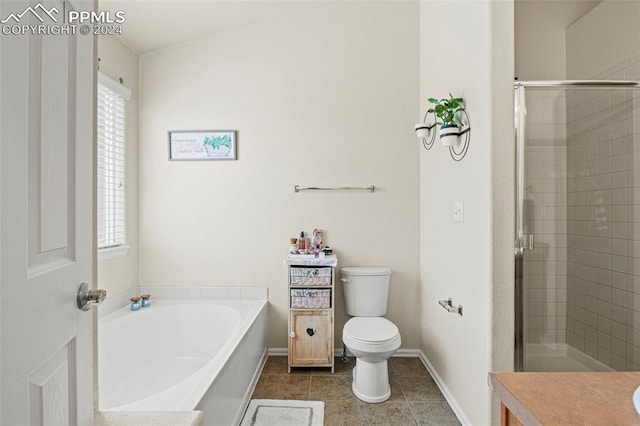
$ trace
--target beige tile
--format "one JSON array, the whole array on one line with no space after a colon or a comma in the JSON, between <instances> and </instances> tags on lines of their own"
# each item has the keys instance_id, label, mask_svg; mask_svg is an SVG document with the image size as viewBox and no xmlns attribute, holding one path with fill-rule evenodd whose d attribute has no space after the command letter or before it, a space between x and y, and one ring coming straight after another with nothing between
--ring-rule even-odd
<instances>
[{"instance_id":1,"label":"beige tile","mask_svg":"<svg viewBox=\"0 0 640 426\"><path fill-rule=\"evenodd\" d=\"M262 390L263 394L262 398L269 399L280 399L303 400L308 400L309 395L310 381L311 377L307 375L290 375L269 375L266 383Z\"/></svg>"},{"instance_id":2,"label":"beige tile","mask_svg":"<svg viewBox=\"0 0 640 426\"><path fill-rule=\"evenodd\" d=\"M270 375L277 374L307 375L316 374L324 370L327 374L331 374L330 369L331 368L292 367L291 372L288 372L288 356L270 356L265 364L262 374Z\"/></svg>"},{"instance_id":3,"label":"beige tile","mask_svg":"<svg viewBox=\"0 0 640 426\"><path fill-rule=\"evenodd\" d=\"M330 367L304 367L292 368L292 374L304 374L325 376L342 375L351 374L352 370L355 365L355 358L348 358L348 362L343 363L339 357L334 358L334 372L332 373Z\"/></svg>"},{"instance_id":4,"label":"beige tile","mask_svg":"<svg viewBox=\"0 0 640 426\"><path fill-rule=\"evenodd\" d=\"M359 402L359 416L360 424L365 425L384 425L393 426L416 425L417 423L413 417L408 403L401 401L388 401L383 403L373 404Z\"/></svg>"},{"instance_id":5,"label":"beige tile","mask_svg":"<svg viewBox=\"0 0 640 426\"><path fill-rule=\"evenodd\" d=\"M264 375L261 375L259 379L253 392L252 397L254 399L264 399L266 381L267 381L268 376Z\"/></svg>"},{"instance_id":6,"label":"beige tile","mask_svg":"<svg viewBox=\"0 0 640 426\"><path fill-rule=\"evenodd\" d=\"M410 402L409 405L414 417L420 425L456 426L461 424L460 423L446 401L435 402Z\"/></svg>"},{"instance_id":7,"label":"beige tile","mask_svg":"<svg viewBox=\"0 0 640 426\"><path fill-rule=\"evenodd\" d=\"M348 358L346 363L343 363L339 357L334 358L334 373L332 374L339 375L351 375L353 369L355 365L355 358ZM312 375L322 375L331 374L329 369L320 369L318 368L311 372Z\"/></svg>"},{"instance_id":8,"label":"beige tile","mask_svg":"<svg viewBox=\"0 0 640 426\"><path fill-rule=\"evenodd\" d=\"M263 369L262 374L287 374L288 366L288 358L285 356L268 356L267 360Z\"/></svg>"},{"instance_id":9,"label":"beige tile","mask_svg":"<svg viewBox=\"0 0 640 426\"><path fill-rule=\"evenodd\" d=\"M356 400L350 400L348 401L325 401L324 422L324 426L351 426L359 424L358 415L358 405Z\"/></svg>"},{"instance_id":10,"label":"beige tile","mask_svg":"<svg viewBox=\"0 0 640 426\"><path fill-rule=\"evenodd\" d=\"M460 425L460 422L446 401L431 401L429 402L410 402L410 407L416 418L420 424L456 425Z\"/></svg>"},{"instance_id":11,"label":"beige tile","mask_svg":"<svg viewBox=\"0 0 640 426\"><path fill-rule=\"evenodd\" d=\"M293 368L291 375L287 373L287 356L273 356L268 359L251 398L271 399L318 400L325 402L325 425L347 425L351 426L386 425L402 426L407 425L455 425L459 423L435 384L418 358L390 358L389 363L389 378L392 393L390 399L384 403L374 404L365 403L355 398L351 389L352 371L355 364L355 358L349 358L348 363L343 363L339 358L335 358L335 373L331 374L330 369L320 368Z\"/></svg>"},{"instance_id":12,"label":"beige tile","mask_svg":"<svg viewBox=\"0 0 640 426\"><path fill-rule=\"evenodd\" d=\"M388 401L406 401L399 378L395 377L393 378L389 377L389 382L391 389L391 395Z\"/></svg>"},{"instance_id":13,"label":"beige tile","mask_svg":"<svg viewBox=\"0 0 640 426\"><path fill-rule=\"evenodd\" d=\"M418 357L398 357L394 358L390 358L389 363L395 375L402 377L430 377L428 372Z\"/></svg>"},{"instance_id":14,"label":"beige tile","mask_svg":"<svg viewBox=\"0 0 640 426\"><path fill-rule=\"evenodd\" d=\"M335 400L354 400L355 396L353 394L351 386L352 380L351 376L341 375L336 376L311 376L309 399L314 400L330 401Z\"/></svg>"},{"instance_id":15,"label":"beige tile","mask_svg":"<svg viewBox=\"0 0 640 426\"><path fill-rule=\"evenodd\" d=\"M440 400L444 400L444 398L434 381L429 377L400 377L399 380L402 390L407 401L421 401Z\"/></svg>"},{"instance_id":16,"label":"beige tile","mask_svg":"<svg viewBox=\"0 0 640 426\"><path fill-rule=\"evenodd\" d=\"M392 368L390 363L388 361L388 372L389 378L390 380L397 379L399 376L393 368Z\"/></svg>"}]
</instances>

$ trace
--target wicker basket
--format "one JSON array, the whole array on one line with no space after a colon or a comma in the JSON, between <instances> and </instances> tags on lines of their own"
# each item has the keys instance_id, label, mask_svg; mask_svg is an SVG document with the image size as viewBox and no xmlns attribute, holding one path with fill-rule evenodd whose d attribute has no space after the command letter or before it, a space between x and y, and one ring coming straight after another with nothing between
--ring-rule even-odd
<instances>
[{"instance_id":1,"label":"wicker basket","mask_svg":"<svg viewBox=\"0 0 640 426\"><path fill-rule=\"evenodd\" d=\"M331 267L317 267L313 268L307 267L291 267L291 272L290 281L291 285L306 286L331 286Z\"/></svg>"},{"instance_id":2,"label":"wicker basket","mask_svg":"<svg viewBox=\"0 0 640 426\"><path fill-rule=\"evenodd\" d=\"M291 299L291 308L296 309L327 309L331 307L331 289L290 289Z\"/></svg>"}]
</instances>

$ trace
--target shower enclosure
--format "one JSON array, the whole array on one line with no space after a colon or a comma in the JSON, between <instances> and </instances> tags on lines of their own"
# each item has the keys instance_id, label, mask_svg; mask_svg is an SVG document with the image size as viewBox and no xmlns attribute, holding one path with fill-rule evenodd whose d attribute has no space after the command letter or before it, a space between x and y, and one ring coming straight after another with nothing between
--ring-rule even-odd
<instances>
[{"instance_id":1,"label":"shower enclosure","mask_svg":"<svg viewBox=\"0 0 640 426\"><path fill-rule=\"evenodd\" d=\"M516 162L516 353L516 371L581 371L640 370L640 87L637 82L611 81L548 81L544 82L515 82Z\"/></svg>"}]
</instances>

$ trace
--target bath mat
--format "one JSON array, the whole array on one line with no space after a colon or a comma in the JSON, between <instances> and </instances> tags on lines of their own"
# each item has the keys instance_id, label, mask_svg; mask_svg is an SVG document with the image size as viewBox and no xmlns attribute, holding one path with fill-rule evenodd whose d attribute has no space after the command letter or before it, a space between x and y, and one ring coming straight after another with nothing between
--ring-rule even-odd
<instances>
[{"instance_id":1,"label":"bath mat","mask_svg":"<svg viewBox=\"0 0 640 426\"><path fill-rule=\"evenodd\" d=\"M258 399L252 399L245 413L241 426L322 426L324 415L324 402L318 401L280 400Z\"/></svg>"}]
</instances>

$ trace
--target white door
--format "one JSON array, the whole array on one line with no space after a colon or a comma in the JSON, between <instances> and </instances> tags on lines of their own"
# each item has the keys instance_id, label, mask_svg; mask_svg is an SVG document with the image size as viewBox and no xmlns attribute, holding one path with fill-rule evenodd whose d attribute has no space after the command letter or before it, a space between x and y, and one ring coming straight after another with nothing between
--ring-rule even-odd
<instances>
[{"instance_id":1,"label":"white door","mask_svg":"<svg viewBox=\"0 0 640 426\"><path fill-rule=\"evenodd\" d=\"M0 38L0 382L0 422L2 426L25 425L89 425L93 423L93 389L92 312L82 312L76 305L76 293L82 281L92 282L93 247L93 206L92 195L94 91L94 41L92 35L36 34L8 34L4 28ZM63 5L60 0L11 1L1 0L0 19L17 31L24 24L51 26L63 22L62 13L71 6L76 10L93 10L93 1L75 0Z\"/></svg>"}]
</instances>

